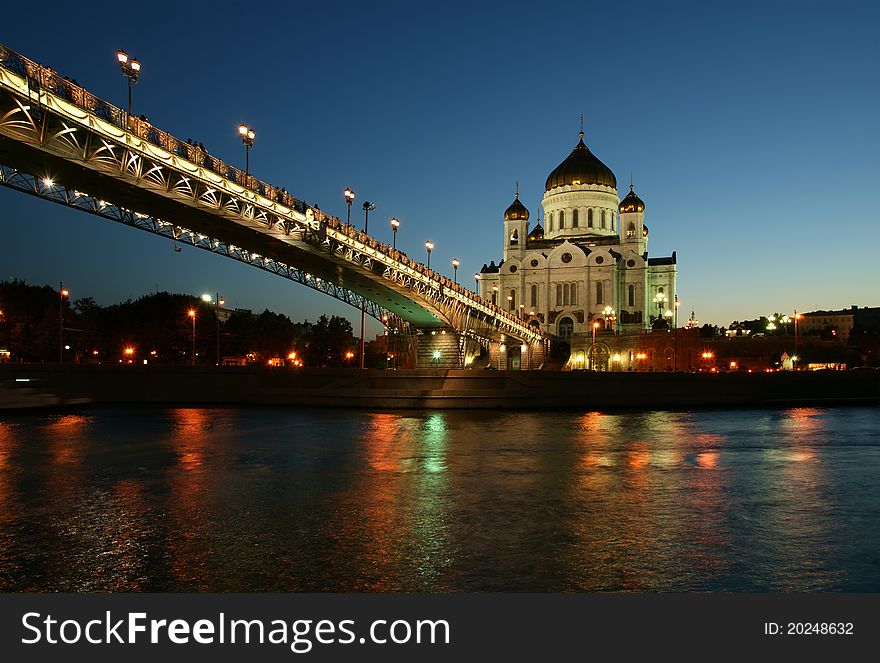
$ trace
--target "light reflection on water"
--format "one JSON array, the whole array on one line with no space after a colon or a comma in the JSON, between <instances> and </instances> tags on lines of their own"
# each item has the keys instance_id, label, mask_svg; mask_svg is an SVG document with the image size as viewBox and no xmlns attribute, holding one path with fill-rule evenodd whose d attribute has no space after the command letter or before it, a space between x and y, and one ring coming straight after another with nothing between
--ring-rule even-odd
<instances>
[{"instance_id":1,"label":"light reflection on water","mask_svg":"<svg viewBox=\"0 0 880 663\"><path fill-rule=\"evenodd\" d=\"M0 418L0 590L275 591L823 591L880 591L880 481L880 413L874 408L614 413L441 412L375 413L342 410L196 409L99 409L76 414L17 415Z\"/></svg>"}]
</instances>

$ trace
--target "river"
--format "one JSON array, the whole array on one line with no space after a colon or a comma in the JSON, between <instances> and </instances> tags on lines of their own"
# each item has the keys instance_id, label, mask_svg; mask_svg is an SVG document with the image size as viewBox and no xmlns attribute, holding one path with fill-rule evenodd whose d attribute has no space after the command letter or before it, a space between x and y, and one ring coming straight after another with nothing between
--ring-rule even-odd
<instances>
[{"instance_id":1,"label":"river","mask_svg":"<svg viewBox=\"0 0 880 663\"><path fill-rule=\"evenodd\" d=\"M868 407L598 413L477 411L381 412L340 409L110 407L0 416L0 590L5 591L787 591L880 591L880 409Z\"/></svg>"}]
</instances>

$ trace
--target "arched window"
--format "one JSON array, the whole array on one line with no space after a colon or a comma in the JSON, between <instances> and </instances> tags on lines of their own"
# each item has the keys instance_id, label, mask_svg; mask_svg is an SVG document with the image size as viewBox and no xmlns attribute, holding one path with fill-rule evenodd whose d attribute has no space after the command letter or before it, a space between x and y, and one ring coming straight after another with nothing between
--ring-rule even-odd
<instances>
[{"instance_id":1,"label":"arched window","mask_svg":"<svg viewBox=\"0 0 880 663\"><path fill-rule=\"evenodd\" d=\"M533 284L530 288L530 307L537 307L537 285Z\"/></svg>"},{"instance_id":2,"label":"arched window","mask_svg":"<svg viewBox=\"0 0 880 663\"><path fill-rule=\"evenodd\" d=\"M610 228L612 231L615 230L615 212L612 210L610 213Z\"/></svg>"},{"instance_id":3,"label":"arched window","mask_svg":"<svg viewBox=\"0 0 880 663\"><path fill-rule=\"evenodd\" d=\"M602 209L601 220L601 227L602 229L606 229L606 210Z\"/></svg>"},{"instance_id":4,"label":"arched window","mask_svg":"<svg viewBox=\"0 0 880 663\"><path fill-rule=\"evenodd\" d=\"M628 287L628 306L634 306L635 296L635 287L632 283Z\"/></svg>"},{"instance_id":5,"label":"arched window","mask_svg":"<svg viewBox=\"0 0 880 663\"><path fill-rule=\"evenodd\" d=\"M559 230L564 230L565 228L565 214L564 210L560 210L559 213Z\"/></svg>"},{"instance_id":6,"label":"arched window","mask_svg":"<svg viewBox=\"0 0 880 663\"><path fill-rule=\"evenodd\" d=\"M509 311L516 311L516 289L511 289L509 293Z\"/></svg>"},{"instance_id":7,"label":"arched window","mask_svg":"<svg viewBox=\"0 0 880 663\"><path fill-rule=\"evenodd\" d=\"M571 306L577 306L577 292L578 290L577 283L571 285Z\"/></svg>"},{"instance_id":8,"label":"arched window","mask_svg":"<svg viewBox=\"0 0 880 663\"><path fill-rule=\"evenodd\" d=\"M636 236L636 229L634 223L630 222L628 226L627 233L627 238L635 238Z\"/></svg>"},{"instance_id":9,"label":"arched window","mask_svg":"<svg viewBox=\"0 0 880 663\"><path fill-rule=\"evenodd\" d=\"M594 226L593 219L593 210L591 207L587 212L587 219L588 223L587 224L590 229Z\"/></svg>"},{"instance_id":10,"label":"arched window","mask_svg":"<svg viewBox=\"0 0 880 663\"><path fill-rule=\"evenodd\" d=\"M567 340L571 337L574 330L574 324L571 318L567 317L562 317L558 323L558 335L561 340Z\"/></svg>"},{"instance_id":11,"label":"arched window","mask_svg":"<svg viewBox=\"0 0 880 663\"><path fill-rule=\"evenodd\" d=\"M548 231L553 231L554 226L553 225L554 214L551 212L547 214L545 219L548 227Z\"/></svg>"},{"instance_id":12,"label":"arched window","mask_svg":"<svg viewBox=\"0 0 880 663\"><path fill-rule=\"evenodd\" d=\"M561 308L562 304L562 285L557 283L556 288L556 306Z\"/></svg>"},{"instance_id":13,"label":"arched window","mask_svg":"<svg viewBox=\"0 0 880 663\"><path fill-rule=\"evenodd\" d=\"M572 228L578 228L579 226L579 212L578 208L573 210L572 219Z\"/></svg>"},{"instance_id":14,"label":"arched window","mask_svg":"<svg viewBox=\"0 0 880 663\"><path fill-rule=\"evenodd\" d=\"M513 245L518 245L518 230L514 229L510 237L510 244Z\"/></svg>"},{"instance_id":15,"label":"arched window","mask_svg":"<svg viewBox=\"0 0 880 663\"><path fill-rule=\"evenodd\" d=\"M564 284L563 289L563 305L567 307L570 303L570 288L569 284Z\"/></svg>"},{"instance_id":16,"label":"arched window","mask_svg":"<svg viewBox=\"0 0 880 663\"><path fill-rule=\"evenodd\" d=\"M601 281L596 283L596 304L604 304L603 289L603 284Z\"/></svg>"},{"instance_id":17,"label":"arched window","mask_svg":"<svg viewBox=\"0 0 880 663\"><path fill-rule=\"evenodd\" d=\"M664 293L664 289L661 285L658 289L658 294L662 294Z\"/></svg>"}]
</instances>

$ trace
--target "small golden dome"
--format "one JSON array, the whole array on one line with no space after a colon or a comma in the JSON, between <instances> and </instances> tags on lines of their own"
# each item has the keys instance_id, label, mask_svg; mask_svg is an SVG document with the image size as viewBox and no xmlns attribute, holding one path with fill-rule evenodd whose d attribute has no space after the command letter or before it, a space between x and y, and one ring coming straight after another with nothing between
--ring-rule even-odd
<instances>
[{"instance_id":1,"label":"small golden dome","mask_svg":"<svg viewBox=\"0 0 880 663\"><path fill-rule=\"evenodd\" d=\"M624 199L619 203L619 211L621 214L626 213L633 213L631 212L643 213L645 209L645 203L633 192L633 186L631 183L630 187L630 191Z\"/></svg>"},{"instance_id":2,"label":"small golden dome","mask_svg":"<svg viewBox=\"0 0 880 663\"><path fill-rule=\"evenodd\" d=\"M516 193L514 201L507 209L504 213L504 221L523 220L529 220L529 210L518 200L518 193Z\"/></svg>"}]
</instances>

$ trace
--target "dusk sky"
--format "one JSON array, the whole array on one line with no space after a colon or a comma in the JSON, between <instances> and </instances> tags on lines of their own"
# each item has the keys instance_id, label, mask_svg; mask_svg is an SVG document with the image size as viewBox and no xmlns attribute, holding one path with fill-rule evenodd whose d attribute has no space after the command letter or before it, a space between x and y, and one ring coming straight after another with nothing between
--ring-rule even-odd
<instances>
[{"instance_id":1,"label":"dusk sky","mask_svg":"<svg viewBox=\"0 0 880 663\"><path fill-rule=\"evenodd\" d=\"M452 275L450 260L460 258L459 280L469 287L482 264L501 257L502 217L519 179L521 198L536 220L546 177L576 145L581 113L588 147L615 172L622 197L633 175L636 192L645 202L652 257L677 251L682 323L692 309L700 321L718 324L777 311L880 305L878 192L880 15L877 2L537 3L292 2L278 3L14 3L4 8L0 40L9 47L62 73L107 100L124 107L127 87L114 58L119 47L142 61L141 81L134 91L134 111L180 139L192 138L230 164L243 166L244 152L236 128L243 121L257 131L250 172L344 219L343 187L357 192L351 219L362 225L362 201L374 201L370 233L390 243L390 216L401 218L398 247L423 260L425 239L436 243L431 266ZM91 296L106 305L158 289L193 294L221 291L230 307L277 310L300 320L326 313L347 315L357 326L358 312L340 302L256 269L190 247L177 254L165 239L0 188L0 277L70 286L72 297Z\"/></svg>"}]
</instances>

